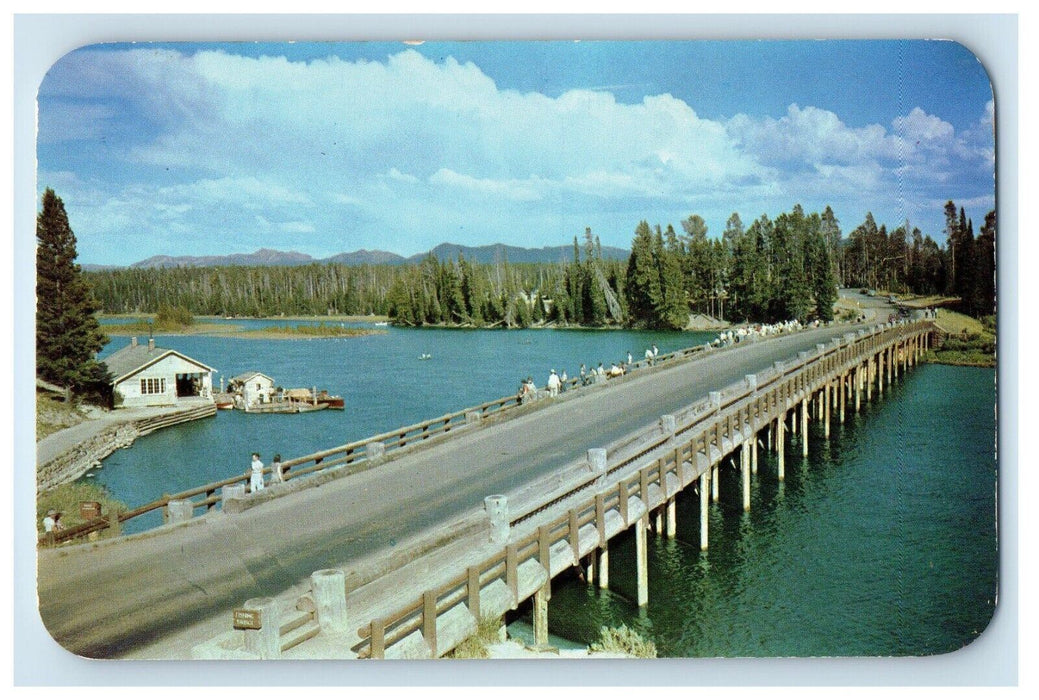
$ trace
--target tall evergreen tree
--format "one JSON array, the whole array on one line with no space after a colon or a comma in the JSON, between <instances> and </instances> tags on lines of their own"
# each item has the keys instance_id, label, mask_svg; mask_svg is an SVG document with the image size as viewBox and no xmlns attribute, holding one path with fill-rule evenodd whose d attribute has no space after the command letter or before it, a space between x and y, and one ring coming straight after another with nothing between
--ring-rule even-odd
<instances>
[{"instance_id":1,"label":"tall evergreen tree","mask_svg":"<svg viewBox=\"0 0 1039 700\"><path fill-rule=\"evenodd\" d=\"M74 262L77 256L75 236L70 226L63 201L48 187L42 198L42 209L37 216L37 282L36 345L37 375L41 378L76 391L107 381L107 373L94 357L107 341L94 314L99 308L81 274L80 266Z\"/></svg>"},{"instance_id":2,"label":"tall evergreen tree","mask_svg":"<svg viewBox=\"0 0 1039 700\"><path fill-rule=\"evenodd\" d=\"M996 222L996 212L992 210L986 214L984 223L975 242L975 299L974 306L976 313L982 316L996 313L995 254Z\"/></svg>"},{"instance_id":3,"label":"tall evergreen tree","mask_svg":"<svg viewBox=\"0 0 1039 700\"><path fill-rule=\"evenodd\" d=\"M660 283L660 297L655 307L654 327L663 327L677 330L684 328L688 320L688 307L686 303L681 264L680 246L673 227L669 225L663 237L658 225L654 242L656 251L657 265Z\"/></svg>"},{"instance_id":4,"label":"tall evergreen tree","mask_svg":"<svg viewBox=\"0 0 1039 700\"><path fill-rule=\"evenodd\" d=\"M662 298L659 275L654 259L654 236L647 221L643 220L637 226L628 263L625 287L630 321L634 325L646 325L652 323L657 305Z\"/></svg>"}]
</instances>

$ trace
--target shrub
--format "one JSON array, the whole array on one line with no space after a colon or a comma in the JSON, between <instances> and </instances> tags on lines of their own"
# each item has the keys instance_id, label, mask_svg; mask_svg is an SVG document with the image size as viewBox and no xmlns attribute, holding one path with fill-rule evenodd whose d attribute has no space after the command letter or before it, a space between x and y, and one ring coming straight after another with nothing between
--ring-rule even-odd
<instances>
[{"instance_id":1,"label":"shrub","mask_svg":"<svg viewBox=\"0 0 1039 700\"><path fill-rule=\"evenodd\" d=\"M622 624L620 627L610 628L604 626L600 628L600 639L589 646L591 652L598 652L623 653L636 658L657 658L657 651L655 645L652 641L646 640L636 631Z\"/></svg>"},{"instance_id":2,"label":"shrub","mask_svg":"<svg viewBox=\"0 0 1039 700\"><path fill-rule=\"evenodd\" d=\"M181 307L162 306L158 310L155 321L156 327L160 329L175 329L180 327L193 325L195 321L193 315L188 309Z\"/></svg>"}]
</instances>

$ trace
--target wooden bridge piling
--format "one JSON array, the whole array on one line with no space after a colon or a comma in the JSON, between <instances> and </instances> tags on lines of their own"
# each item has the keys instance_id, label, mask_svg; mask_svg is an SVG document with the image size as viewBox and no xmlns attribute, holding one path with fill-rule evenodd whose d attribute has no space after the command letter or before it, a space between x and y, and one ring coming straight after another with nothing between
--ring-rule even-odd
<instances>
[{"instance_id":1,"label":"wooden bridge piling","mask_svg":"<svg viewBox=\"0 0 1039 700\"><path fill-rule=\"evenodd\" d=\"M740 450L740 457L742 476L742 484L743 506L744 511L749 511L751 507L751 498L750 449L751 442L749 440L744 442Z\"/></svg>"},{"instance_id":2,"label":"wooden bridge piling","mask_svg":"<svg viewBox=\"0 0 1039 700\"><path fill-rule=\"evenodd\" d=\"M804 458L808 458L808 404L809 402L807 397L802 399L801 422L802 446L802 454Z\"/></svg>"},{"instance_id":3,"label":"wooden bridge piling","mask_svg":"<svg viewBox=\"0 0 1039 700\"><path fill-rule=\"evenodd\" d=\"M647 543L648 513L644 513L635 524L636 548L637 586L637 604L639 608L648 604L648 550Z\"/></svg>"},{"instance_id":4,"label":"wooden bridge piling","mask_svg":"<svg viewBox=\"0 0 1039 700\"><path fill-rule=\"evenodd\" d=\"M709 506L708 495L708 471L704 471L699 478L700 512L700 549L705 552L708 548L708 510Z\"/></svg>"},{"instance_id":5,"label":"wooden bridge piling","mask_svg":"<svg viewBox=\"0 0 1039 700\"><path fill-rule=\"evenodd\" d=\"M828 439L830 437L831 429L830 421L831 417L831 396L832 382L827 381L823 390L823 401L824 407L823 411L824 427L824 437Z\"/></svg>"}]
</instances>

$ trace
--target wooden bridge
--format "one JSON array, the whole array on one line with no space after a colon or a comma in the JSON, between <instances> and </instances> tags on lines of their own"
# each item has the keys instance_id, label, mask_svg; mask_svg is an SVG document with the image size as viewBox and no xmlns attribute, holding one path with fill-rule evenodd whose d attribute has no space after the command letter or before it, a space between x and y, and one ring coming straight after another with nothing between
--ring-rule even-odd
<instances>
[{"instance_id":1,"label":"wooden bridge","mask_svg":"<svg viewBox=\"0 0 1039 700\"><path fill-rule=\"evenodd\" d=\"M820 421L828 438L831 424L880 395L928 349L935 327L926 322L877 325L833 338L837 326L720 351L685 351L599 391L573 392L505 412L500 401L439 420L441 437L423 436L396 459L385 453L417 431L408 429L304 458L293 463L291 474L322 470L320 475L225 502L224 510L133 537L100 557L84 545L41 551L40 584L41 613L58 642L83 655L117 656L139 646L147 658L428 658L443 655L472 633L481 617L499 617L532 599L535 641L547 644L547 614L553 577L575 565L586 568L589 583L609 587L609 540L633 527L636 535L637 605L648 603L647 529L672 537L676 528L675 498L686 488L697 492L700 504L700 547L709 547L708 508L718 497L721 463L730 458L738 462L744 509L750 509L750 483L757 475L759 443L777 452L777 471L764 478L785 478L785 432L799 433L802 455L808 456L808 420ZM542 459L544 468L503 481L460 474L473 488L509 486L485 495L483 509L464 508L460 516L431 521L415 515L412 536L400 529L401 542L381 543L417 502L403 492L396 494L393 516L369 517L366 527L321 527L321 519L301 519L300 505L325 499L345 509L350 506L332 488L394 487L393 474L413 479L412 462L441 462L470 448L491 465L509 465L508 440L588 407L599 410L626 391L668 409L649 425L633 407L595 420L606 447L586 447L577 460L563 453ZM119 603L97 594L112 609L75 622L64 618L76 601L57 603L56 596L102 583L105 571L71 574L90 561L113 576L133 575L140 591ZM182 647L163 642L171 630L200 620L222 620L224 631ZM749 367L739 381L697 394L673 386L700 371L720 383ZM259 526L265 535L287 524L286 513L295 513L293 538L282 547L248 537ZM219 539L216 552L207 551L205 571L182 574L203 550ZM439 491L431 476L429 499L462 489L450 482ZM167 575L172 568L188 580L182 584ZM350 553L347 540L358 541L360 555ZM73 579L61 585L50 578L65 574ZM764 361L785 351L785 361ZM243 590L263 593L245 599ZM502 457L489 452L502 445ZM243 587L233 577L249 579Z\"/></svg>"}]
</instances>

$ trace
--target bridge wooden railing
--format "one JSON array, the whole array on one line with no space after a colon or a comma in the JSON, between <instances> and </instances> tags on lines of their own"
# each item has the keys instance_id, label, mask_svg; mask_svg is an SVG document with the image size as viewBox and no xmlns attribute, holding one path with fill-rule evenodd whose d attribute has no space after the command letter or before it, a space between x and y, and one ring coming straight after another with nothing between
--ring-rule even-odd
<instances>
[{"instance_id":1,"label":"bridge wooden railing","mask_svg":"<svg viewBox=\"0 0 1039 700\"><path fill-rule=\"evenodd\" d=\"M516 606L521 602L518 568L527 561L536 560L552 579L551 550L564 540L570 553L570 565L580 562L580 528L593 523L601 543L606 541L606 513L616 512L626 528L690 483L709 465L719 461L736 447L735 437L744 440L825 381L847 372L892 341L933 327L932 323L890 323L852 339L842 336L840 344L824 344L824 348L756 374L756 387L749 386L746 380L729 385L712 400L699 401L677 413L675 434L664 434L655 426L608 447L606 472L586 475L509 517L511 529L526 523L529 532L520 535L517 529L504 549L384 616L378 617L356 630L361 642L353 647L359 658L383 658L387 648L420 631L434 658L450 649L439 646L436 619L462 603L478 621L483 614L480 590L496 580L504 581ZM556 507L567 510L534 527L534 517ZM635 495L644 506L636 517L630 517L630 499ZM596 493L581 495L592 488Z\"/></svg>"}]
</instances>

